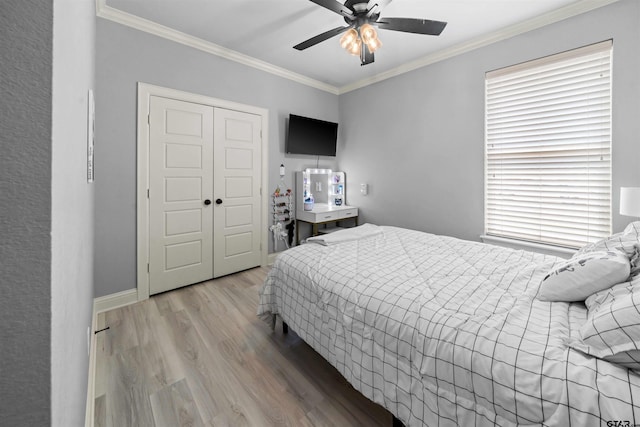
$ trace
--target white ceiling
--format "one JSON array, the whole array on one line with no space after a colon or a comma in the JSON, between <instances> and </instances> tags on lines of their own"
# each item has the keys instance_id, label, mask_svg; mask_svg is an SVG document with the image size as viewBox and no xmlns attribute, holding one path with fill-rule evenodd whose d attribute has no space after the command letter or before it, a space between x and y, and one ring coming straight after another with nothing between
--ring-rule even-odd
<instances>
[{"instance_id":1,"label":"white ceiling","mask_svg":"<svg viewBox=\"0 0 640 427\"><path fill-rule=\"evenodd\" d=\"M345 23L341 16L306 0L98 0L98 16L167 36L232 59L236 56L244 63L258 60L256 66L286 76L289 72L294 78L323 89L340 93L425 65L461 52L572 16L617 0L394 0L381 12L381 17L405 17L447 21L448 25L439 37L380 30L378 35L383 44L375 56L375 63L361 66L358 58L347 54L339 45L339 35L303 51L294 50L293 46L316 35Z\"/></svg>"}]
</instances>

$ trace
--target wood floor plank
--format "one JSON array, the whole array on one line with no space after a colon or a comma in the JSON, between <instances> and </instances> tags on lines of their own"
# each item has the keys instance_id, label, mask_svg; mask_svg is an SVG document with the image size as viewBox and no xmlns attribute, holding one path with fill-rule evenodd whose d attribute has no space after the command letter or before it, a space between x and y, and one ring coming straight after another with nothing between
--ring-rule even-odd
<instances>
[{"instance_id":1,"label":"wood floor plank","mask_svg":"<svg viewBox=\"0 0 640 427\"><path fill-rule=\"evenodd\" d=\"M133 317L133 306L125 306L105 313L105 325L109 326L109 330L103 331L108 339L105 339L106 351L110 356L122 351L126 351L138 345L138 339L135 325Z\"/></svg>"},{"instance_id":2,"label":"wood floor plank","mask_svg":"<svg viewBox=\"0 0 640 427\"><path fill-rule=\"evenodd\" d=\"M357 423L355 419L347 416L344 412L339 410L330 400L326 399L319 404L306 415L312 424L317 427L324 427L361 425L362 424Z\"/></svg>"},{"instance_id":3,"label":"wood floor plank","mask_svg":"<svg viewBox=\"0 0 640 427\"><path fill-rule=\"evenodd\" d=\"M218 378L210 376L209 369L203 357L210 352L205 347L189 319L184 309L178 312L163 315L166 326L171 332L170 340L178 351L178 358L186 377L189 378L192 392L197 405L200 409L203 420L210 420L225 408L226 400L225 393L212 383Z\"/></svg>"},{"instance_id":4,"label":"wood floor plank","mask_svg":"<svg viewBox=\"0 0 640 427\"><path fill-rule=\"evenodd\" d=\"M95 393L95 425L113 427L141 426L148 427L175 426L255 427L284 426L306 427L329 426L391 426L391 415L353 389L339 373L294 333L282 334L279 320L276 330L256 316L259 289L267 273L268 268L256 268L247 271L153 296L148 300L100 314L97 322L103 327L110 327L97 339Z\"/></svg>"},{"instance_id":5,"label":"wood floor plank","mask_svg":"<svg viewBox=\"0 0 640 427\"><path fill-rule=\"evenodd\" d=\"M144 333L138 333L139 337L143 336L141 347L145 358L144 371L148 389L152 393L185 378L185 373L180 362L177 350L170 339L171 332L167 328L154 303L144 304L149 301L145 301L136 307L135 321L138 329L144 329Z\"/></svg>"},{"instance_id":6,"label":"wood floor plank","mask_svg":"<svg viewBox=\"0 0 640 427\"><path fill-rule=\"evenodd\" d=\"M170 313L174 313L184 309L185 308L182 304L179 298L175 298L175 292L179 292L182 290L180 289L173 292L167 292L155 295L150 298L156 305L161 315L164 315Z\"/></svg>"},{"instance_id":7,"label":"wood floor plank","mask_svg":"<svg viewBox=\"0 0 640 427\"><path fill-rule=\"evenodd\" d=\"M331 408L339 411L343 417L352 420L345 425L360 425L364 423L371 426L389 426L392 422L392 416L388 411L365 398L351 386L341 374L309 346L304 343L296 347L296 351L291 352L291 363L314 380L316 385L326 397L326 400L332 403ZM338 395L333 393L337 386L342 392Z\"/></svg>"},{"instance_id":8,"label":"wood floor plank","mask_svg":"<svg viewBox=\"0 0 640 427\"><path fill-rule=\"evenodd\" d=\"M278 372L268 369L263 359L258 355L250 353L241 353L237 351L237 343L224 342L219 344L222 355L228 363L229 367L247 393L251 396L254 403L265 416L265 422L270 425L285 426L296 426L299 419L305 416L305 406L300 404L300 397L290 391L292 391L282 379Z\"/></svg>"},{"instance_id":9,"label":"wood floor plank","mask_svg":"<svg viewBox=\"0 0 640 427\"><path fill-rule=\"evenodd\" d=\"M137 341L139 345L144 345L154 340L153 333L153 325L159 318L159 313L157 310L157 305L150 300L147 300L136 303L135 305L130 306L132 319L135 326Z\"/></svg>"},{"instance_id":10,"label":"wood floor plank","mask_svg":"<svg viewBox=\"0 0 640 427\"><path fill-rule=\"evenodd\" d=\"M162 389L150 396L150 400L156 427L202 427L204 424L193 398L186 380L183 379Z\"/></svg>"},{"instance_id":11,"label":"wood floor plank","mask_svg":"<svg viewBox=\"0 0 640 427\"><path fill-rule=\"evenodd\" d=\"M206 346L214 346L220 342L242 333L242 327L233 322L229 321L227 309L221 310L217 305L210 302L203 286L196 285L194 288L195 292L188 297L191 298L198 298L205 303L199 306L193 303L188 304L185 310L188 314L197 330L202 337ZM223 304L218 300L218 304Z\"/></svg>"},{"instance_id":12,"label":"wood floor plank","mask_svg":"<svg viewBox=\"0 0 640 427\"><path fill-rule=\"evenodd\" d=\"M106 394L102 394L102 395L96 398L94 404L94 422L93 427L106 427Z\"/></svg>"},{"instance_id":13,"label":"wood floor plank","mask_svg":"<svg viewBox=\"0 0 640 427\"><path fill-rule=\"evenodd\" d=\"M212 427L252 427L249 420L248 421L243 413L238 407L232 406L229 411L226 411L217 415L214 419L210 420L207 426Z\"/></svg>"},{"instance_id":14,"label":"wood floor plank","mask_svg":"<svg viewBox=\"0 0 640 427\"><path fill-rule=\"evenodd\" d=\"M144 376L144 357L139 347L119 352L109 357L108 391L106 395L107 413L107 427L121 427L154 426L149 397L148 381Z\"/></svg>"},{"instance_id":15,"label":"wood floor plank","mask_svg":"<svg viewBox=\"0 0 640 427\"><path fill-rule=\"evenodd\" d=\"M225 360L216 347L210 348L205 345L185 310L176 313L165 317L173 332L173 339L176 345L180 350L180 356L196 402L205 421L214 418L217 413L231 411L233 417L237 417L239 412L253 425L263 424L264 414L254 411L256 405L251 396L247 395L242 387L238 387L238 382Z\"/></svg>"}]
</instances>

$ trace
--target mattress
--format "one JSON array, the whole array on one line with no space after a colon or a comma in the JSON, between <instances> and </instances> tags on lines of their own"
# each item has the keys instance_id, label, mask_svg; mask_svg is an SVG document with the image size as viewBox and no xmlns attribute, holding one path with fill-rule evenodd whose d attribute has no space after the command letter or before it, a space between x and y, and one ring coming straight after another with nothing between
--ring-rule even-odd
<instances>
[{"instance_id":1,"label":"mattress","mask_svg":"<svg viewBox=\"0 0 640 427\"><path fill-rule=\"evenodd\" d=\"M408 426L489 426L538 425L561 426L640 425L640 376L633 371L583 353L568 345L588 312L583 303L547 302L536 299L540 283L549 270L562 260L548 255L516 250L394 227L371 227L369 232L340 235L295 247L278 256L260 291L258 314L264 317L279 315L306 342L329 362L363 395L386 408Z\"/></svg>"}]
</instances>

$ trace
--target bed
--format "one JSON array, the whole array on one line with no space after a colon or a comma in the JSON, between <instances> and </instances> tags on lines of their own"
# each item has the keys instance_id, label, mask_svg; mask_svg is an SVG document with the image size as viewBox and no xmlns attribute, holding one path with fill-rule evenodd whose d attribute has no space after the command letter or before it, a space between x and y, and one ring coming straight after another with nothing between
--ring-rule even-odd
<instances>
[{"instance_id":1,"label":"bed","mask_svg":"<svg viewBox=\"0 0 640 427\"><path fill-rule=\"evenodd\" d=\"M535 425L558 426L640 426L640 310L640 276L638 272L640 221L608 238L584 247L569 260L395 227L368 224L315 239L279 254L260 291L258 315L273 322L277 315L343 375L363 395L386 408L406 426L490 426Z\"/></svg>"}]
</instances>

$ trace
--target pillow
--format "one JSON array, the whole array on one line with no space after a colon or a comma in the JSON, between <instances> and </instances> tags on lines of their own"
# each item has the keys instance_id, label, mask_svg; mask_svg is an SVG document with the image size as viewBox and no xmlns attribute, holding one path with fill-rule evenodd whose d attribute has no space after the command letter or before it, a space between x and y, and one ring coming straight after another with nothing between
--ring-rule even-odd
<instances>
[{"instance_id":1,"label":"pillow","mask_svg":"<svg viewBox=\"0 0 640 427\"><path fill-rule=\"evenodd\" d=\"M590 355L633 369L640 369L640 278L630 282L623 283L593 295L585 301L588 308L587 321L579 328L579 338L571 339L570 346Z\"/></svg>"},{"instance_id":2,"label":"pillow","mask_svg":"<svg viewBox=\"0 0 640 427\"><path fill-rule=\"evenodd\" d=\"M640 272L640 221L636 221L628 224L624 231L619 233L614 234L608 237L586 245L576 252L575 256L579 256L591 252L616 249L625 252L630 260L631 269L630 274L633 276Z\"/></svg>"},{"instance_id":3,"label":"pillow","mask_svg":"<svg viewBox=\"0 0 640 427\"><path fill-rule=\"evenodd\" d=\"M621 283L612 287L602 290L591 295L585 300L585 305L589 313L594 314L601 310L601 306L605 305L609 306L614 300L619 299L630 293L629 287L636 285L640 286L640 277L637 277L628 282Z\"/></svg>"},{"instance_id":4,"label":"pillow","mask_svg":"<svg viewBox=\"0 0 640 427\"><path fill-rule=\"evenodd\" d=\"M640 221L636 221L628 224L624 231L620 232L586 245L577 251L575 255L583 254L589 252L605 250L618 249L628 246L632 246L637 243L640 243Z\"/></svg>"},{"instance_id":5,"label":"pillow","mask_svg":"<svg viewBox=\"0 0 640 427\"><path fill-rule=\"evenodd\" d=\"M628 235L634 234L636 237L640 235L640 221L635 221L628 224L623 232L623 234Z\"/></svg>"},{"instance_id":6,"label":"pillow","mask_svg":"<svg viewBox=\"0 0 640 427\"><path fill-rule=\"evenodd\" d=\"M543 301L563 301L567 302L578 301L583 301L589 296L597 292L627 280L630 273L630 265L628 255L618 250L598 251L576 255L547 274L541 284L538 298Z\"/></svg>"}]
</instances>

